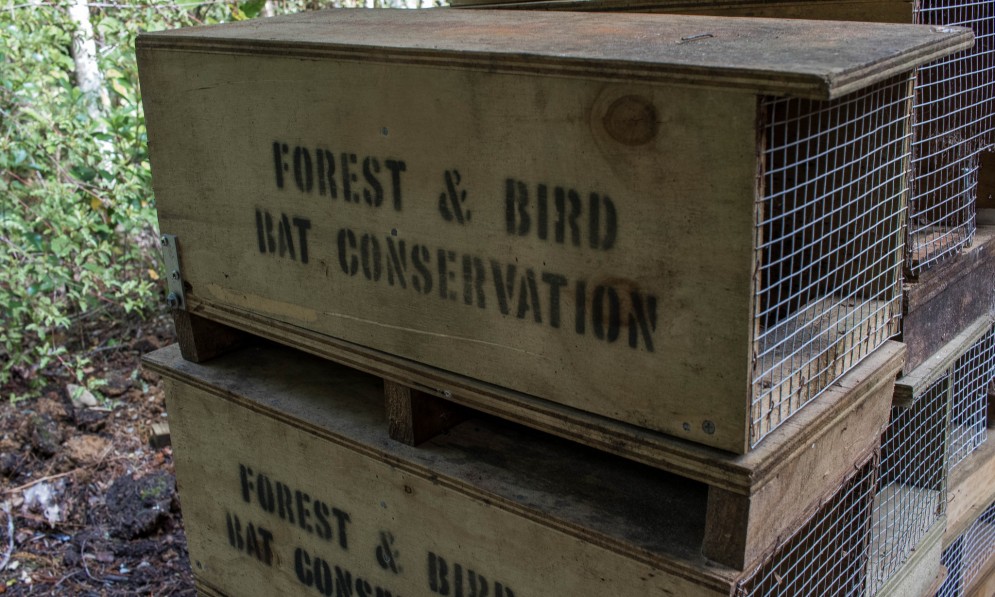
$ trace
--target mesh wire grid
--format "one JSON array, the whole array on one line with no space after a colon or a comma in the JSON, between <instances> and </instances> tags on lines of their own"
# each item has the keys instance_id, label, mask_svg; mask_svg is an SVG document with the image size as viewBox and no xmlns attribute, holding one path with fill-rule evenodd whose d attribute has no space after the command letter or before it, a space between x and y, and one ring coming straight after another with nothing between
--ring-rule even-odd
<instances>
[{"instance_id":1,"label":"mesh wire grid","mask_svg":"<svg viewBox=\"0 0 995 597\"><path fill-rule=\"evenodd\" d=\"M870 526L870 517L876 478L876 463L872 458L862 467L820 508L818 512L768 558L738 584L736 597L777 597L819 595L843 597L862 594L864 590Z\"/></svg>"},{"instance_id":2,"label":"mesh wire grid","mask_svg":"<svg viewBox=\"0 0 995 597\"><path fill-rule=\"evenodd\" d=\"M952 393L950 418L949 467L953 468L987 440L987 418L989 386L995 377L995 327L992 327L962 355L957 359L952 367Z\"/></svg>"},{"instance_id":3,"label":"mesh wire grid","mask_svg":"<svg viewBox=\"0 0 995 597\"><path fill-rule=\"evenodd\" d=\"M980 152L995 142L995 0L919 0L915 17L919 24L968 26L974 30L976 38L975 47L919 68L916 87L912 191L909 202L909 238L906 244L906 269L914 276L970 242L976 227L975 216Z\"/></svg>"},{"instance_id":4,"label":"mesh wire grid","mask_svg":"<svg viewBox=\"0 0 995 597\"><path fill-rule=\"evenodd\" d=\"M989 569L995 556L995 504L992 504L949 546L944 550L941 562L947 569L947 577L935 597L961 597L982 572Z\"/></svg>"},{"instance_id":5,"label":"mesh wire grid","mask_svg":"<svg viewBox=\"0 0 995 597\"><path fill-rule=\"evenodd\" d=\"M894 406L889 425L883 437L876 495L874 499L868 563L867 594L874 595L897 573L945 510L946 500L945 491L946 469L945 464L948 394L950 375L944 375L920 394L910 406Z\"/></svg>"},{"instance_id":6,"label":"mesh wire grid","mask_svg":"<svg viewBox=\"0 0 995 597\"><path fill-rule=\"evenodd\" d=\"M756 205L756 242L757 252L751 436L751 447L897 331L900 303L900 275L903 240L902 229L911 137L910 116L912 74L891 79L837 100L820 101L791 98L764 98L760 106L765 119L763 191Z\"/></svg>"}]
</instances>

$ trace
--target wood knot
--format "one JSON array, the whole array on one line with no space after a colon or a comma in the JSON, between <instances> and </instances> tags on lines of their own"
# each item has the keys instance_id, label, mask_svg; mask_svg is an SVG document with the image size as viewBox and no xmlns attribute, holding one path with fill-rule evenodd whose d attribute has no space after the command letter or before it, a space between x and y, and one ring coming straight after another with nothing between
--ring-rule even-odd
<instances>
[{"instance_id":1,"label":"wood knot","mask_svg":"<svg viewBox=\"0 0 995 597\"><path fill-rule=\"evenodd\" d=\"M620 143L632 146L642 145L653 139L657 133L657 115L656 110L652 102L643 97L635 95L627 95L617 99L609 106L603 119L603 125L610 136Z\"/></svg>"}]
</instances>

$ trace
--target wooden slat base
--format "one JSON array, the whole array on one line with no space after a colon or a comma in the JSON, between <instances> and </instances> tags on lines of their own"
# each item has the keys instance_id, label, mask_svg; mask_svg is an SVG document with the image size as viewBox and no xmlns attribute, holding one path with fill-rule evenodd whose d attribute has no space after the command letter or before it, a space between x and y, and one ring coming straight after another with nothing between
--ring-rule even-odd
<instances>
[{"instance_id":1,"label":"wooden slat base","mask_svg":"<svg viewBox=\"0 0 995 597\"><path fill-rule=\"evenodd\" d=\"M906 283L904 289L905 298L903 307L902 340L909 349L905 371L911 371L926 361L972 322L986 314L991 314L995 303L995 226L979 223L989 215L981 213L974 243L961 253L922 273L917 281Z\"/></svg>"},{"instance_id":2,"label":"wooden slat base","mask_svg":"<svg viewBox=\"0 0 995 597\"><path fill-rule=\"evenodd\" d=\"M704 474L674 476L683 483L701 482L703 476L719 482L699 484L701 529L688 548L731 569L741 570L757 560L801 524L846 477L876 449L889 409L894 377L901 363L901 348L897 345L890 345L868 363L868 370L861 369L844 379L839 388L839 404L814 404L772 436L769 447L746 456L735 457L718 451L697 449L692 452ZM200 376L216 376L214 363L208 368L184 361L175 347L149 357L146 365L166 375L190 380ZM298 357L284 357L288 362L280 371L284 379L300 378L295 361L312 359L294 352ZM240 362L240 352L217 359L218 367L231 368L227 363ZM392 391L410 399L408 387L387 383ZM267 354L285 354L276 348L252 347L245 351L268 350ZM744 487L733 484L744 480L753 481ZM323 363L330 370L340 370L335 364ZM427 442L444 441L450 433ZM416 435L415 441L426 441L428 437ZM361 374L347 369L341 369L356 377ZM649 473L668 477L664 472ZM587 450L576 445L573 450Z\"/></svg>"},{"instance_id":3,"label":"wooden slat base","mask_svg":"<svg viewBox=\"0 0 995 597\"><path fill-rule=\"evenodd\" d=\"M817 399L777 429L747 455L737 455L682 440L459 376L343 341L335 341L299 327L283 325L253 313L202 306L202 312L215 320L378 376L406 400L406 391L438 397L654 467L709 485L708 522L702 548L707 558L737 569L745 569L815 510L819 501L835 488L869 452L879 448L881 432L887 423L895 378L904 360L904 346L893 342L886 343ZM432 432L445 428L438 413L428 418L417 435L410 426L416 415L405 405L406 412L391 415L395 438L407 443L424 441ZM785 491L794 496L789 504L782 500Z\"/></svg>"},{"instance_id":4,"label":"wooden slat base","mask_svg":"<svg viewBox=\"0 0 995 597\"><path fill-rule=\"evenodd\" d=\"M183 361L174 346L150 355L146 364L164 375L178 477L192 566L205 595L348 594L347 585L374 596L378 587L394 595L415 596L470 594L504 597L531 595L733 595L740 572L708 562L698 549L704 530L705 486L486 416L469 420L415 448L387 439L378 379L289 350L262 345L225 355L207 366Z\"/></svg>"}]
</instances>

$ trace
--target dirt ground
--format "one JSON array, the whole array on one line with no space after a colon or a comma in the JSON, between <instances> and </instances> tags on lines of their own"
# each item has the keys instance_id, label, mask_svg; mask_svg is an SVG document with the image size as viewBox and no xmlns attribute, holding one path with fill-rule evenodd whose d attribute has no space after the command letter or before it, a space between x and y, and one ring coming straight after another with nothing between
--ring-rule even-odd
<instances>
[{"instance_id":1,"label":"dirt ground","mask_svg":"<svg viewBox=\"0 0 995 597\"><path fill-rule=\"evenodd\" d=\"M153 425L167 423L162 385L158 376L140 369L141 355L174 342L171 319L160 316L149 321L125 323L100 333L118 338L118 348L97 340L89 353L92 365L85 371L90 379L104 380L97 397L57 377L50 378L41 398L11 403L5 399L0 404L0 595L120 595L195 596L175 484L172 454L164 436L153 434Z\"/></svg>"}]
</instances>

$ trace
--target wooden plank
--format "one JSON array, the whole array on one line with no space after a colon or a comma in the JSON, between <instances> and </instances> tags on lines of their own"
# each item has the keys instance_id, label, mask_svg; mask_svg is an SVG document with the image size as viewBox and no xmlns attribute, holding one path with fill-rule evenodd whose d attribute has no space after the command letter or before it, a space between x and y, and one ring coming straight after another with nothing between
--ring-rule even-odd
<instances>
[{"instance_id":1,"label":"wooden plank","mask_svg":"<svg viewBox=\"0 0 995 597\"><path fill-rule=\"evenodd\" d=\"M995 593L995 557L990 557L983 568L980 570L974 580L965 587L964 595L967 597L992 597Z\"/></svg>"},{"instance_id":2,"label":"wooden plank","mask_svg":"<svg viewBox=\"0 0 995 597\"><path fill-rule=\"evenodd\" d=\"M980 317L959 333L928 359L913 370L905 374L895 383L895 402L899 405L905 405L910 404L932 384L950 371L954 363L991 329L995 317L989 314Z\"/></svg>"},{"instance_id":3,"label":"wooden plank","mask_svg":"<svg viewBox=\"0 0 995 597\"><path fill-rule=\"evenodd\" d=\"M939 586L937 579L941 577L941 560L943 548L943 538L945 526L945 518L941 517L930 529L920 542L906 562L876 594L881 597L933 597Z\"/></svg>"},{"instance_id":4,"label":"wooden plank","mask_svg":"<svg viewBox=\"0 0 995 597\"><path fill-rule=\"evenodd\" d=\"M967 457L951 471L948 483L947 519L948 523L943 543L948 546L973 523L995 500L995 441L989 439Z\"/></svg>"},{"instance_id":5,"label":"wooden plank","mask_svg":"<svg viewBox=\"0 0 995 597\"><path fill-rule=\"evenodd\" d=\"M978 317L992 313L995 302L995 226L982 224L987 215L982 213L973 243L957 255L923 272L918 280L907 282L904 289L905 302L903 306L902 341L909 347L908 370L915 369Z\"/></svg>"},{"instance_id":6,"label":"wooden plank","mask_svg":"<svg viewBox=\"0 0 995 597\"><path fill-rule=\"evenodd\" d=\"M456 404L385 379L384 390L389 436L393 439L409 445L416 446L459 423L467 417L467 411Z\"/></svg>"},{"instance_id":7,"label":"wooden plank","mask_svg":"<svg viewBox=\"0 0 995 597\"><path fill-rule=\"evenodd\" d=\"M416 449L387 438L378 380L290 351L259 346L222 357L205 366L182 360L173 347L148 357L166 381L178 481L193 568L200 584L234 595L303 594L339 586L347 573L371 595L376 587L405 595L447 594L441 586L461 584L463 595L486 584L489 595L597 595L610 586L613 595L731 595L737 572L705 561L696 546L702 536L704 487L662 474L651 474L645 467L487 418L468 421Z\"/></svg>"},{"instance_id":8,"label":"wooden plank","mask_svg":"<svg viewBox=\"0 0 995 597\"><path fill-rule=\"evenodd\" d=\"M525 15L507 11L323 11L267 19L263 24L251 22L140 35L137 45L140 54L153 47L201 51L273 53L301 58L334 57L343 59L482 69L492 72L524 72L555 75L591 76L624 81L649 80L735 87L760 93L828 99L838 97L972 45L971 32L961 28L889 27L858 22L842 29L826 23L765 20L731 22L708 17L682 16L661 19L646 15L617 15L607 27L599 15ZM679 43L707 31L708 38L694 38L695 43Z\"/></svg>"},{"instance_id":9,"label":"wooden plank","mask_svg":"<svg viewBox=\"0 0 995 597\"><path fill-rule=\"evenodd\" d=\"M647 13L766 18L799 18L803 19L889 23L914 23L913 15L914 3L907 0L654 0L574 0L502 1L495 3L485 0L451 0L452 6L462 8L521 9L577 11L635 11Z\"/></svg>"}]
</instances>

